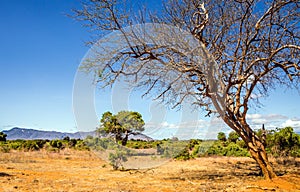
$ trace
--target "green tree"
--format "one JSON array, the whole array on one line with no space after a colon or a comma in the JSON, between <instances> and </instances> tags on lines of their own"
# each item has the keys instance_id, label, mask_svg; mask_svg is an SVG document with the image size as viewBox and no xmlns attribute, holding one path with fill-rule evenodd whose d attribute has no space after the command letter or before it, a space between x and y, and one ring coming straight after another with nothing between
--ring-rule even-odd
<instances>
[{"instance_id":1,"label":"green tree","mask_svg":"<svg viewBox=\"0 0 300 192\"><path fill-rule=\"evenodd\" d=\"M277 128L275 131L271 131L271 133L267 135L267 145L271 150L275 156L281 156L285 157L290 156L297 156L300 149L300 136L294 132L293 128L291 127L287 127L283 128Z\"/></svg>"},{"instance_id":2,"label":"green tree","mask_svg":"<svg viewBox=\"0 0 300 192\"><path fill-rule=\"evenodd\" d=\"M233 131L229 133L228 137L228 141L235 143L237 142L237 140L241 137L234 131Z\"/></svg>"},{"instance_id":3,"label":"green tree","mask_svg":"<svg viewBox=\"0 0 300 192\"><path fill-rule=\"evenodd\" d=\"M224 132L219 132L217 136L217 139L220 141L226 141L226 139L227 141L226 136Z\"/></svg>"},{"instance_id":4,"label":"green tree","mask_svg":"<svg viewBox=\"0 0 300 192\"><path fill-rule=\"evenodd\" d=\"M273 0L258 1L254 0L226 0L165 0L163 9L149 13L144 9L145 6L134 6L130 9L126 0L86 0L81 10L75 10L75 17L95 32L96 36L101 38L110 32L120 35L116 39L123 42L120 49L114 49L115 41L108 43L108 37L100 47L83 62L82 68L97 75L97 81L102 87L111 86L119 80L124 80L144 90L144 95L151 95L175 108L191 98L195 99L193 104L207 111L207 115L215 113L232 129L237 132L246 144L251 155L260 167L266 179L277 177L268 159L264 145L262 141L251 127L246 117L250 108L259 104L258 100L280 85L299 88L300 70L300 59L299 55L300 47L300 21L300 0L289 0L285 1ZM129 25L133 24L140 24L138 28ZM109 49L110 43L113 50Z\"/></svg>"},{"instance_id":5,"label":"green tree","mask_svg":"<svg viewBox=\"0 0 300 192\"><path fill-rule=\"evenodd\" d=\"M124 147L127 143L129 135L133 135L138 133L144 131L144 126L145 124L141 114L137 112L129 111L121 111L114 115L110 112L106 112L102 115L100 128L96 132L101 133L113 134L115 138L116 143L117 142L121 141L121 143Z\"/></svg>"},{"instance_id":6,"label":"green tree","mask_svg":"<svg viewBox=\"0 0 300 192\"><path fill-rule=\"evenodd\" d=\"M0 141L6 141L6 139L7 135L2 132L0 132Z\"/></svg>"}]
</instances>

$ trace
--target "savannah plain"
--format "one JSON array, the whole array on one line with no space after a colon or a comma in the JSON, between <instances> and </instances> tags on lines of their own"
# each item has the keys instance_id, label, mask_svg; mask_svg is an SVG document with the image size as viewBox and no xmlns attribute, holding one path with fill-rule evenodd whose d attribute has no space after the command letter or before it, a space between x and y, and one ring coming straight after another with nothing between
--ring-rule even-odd
<instances>
[{"instance_id":1,"label":"savannah plain","mask_svg":"<svg viewBox=\"0 0 300 192\"><path fill-rule=\"evenodd\" d=\"M263 179L259 174L259 170L253 159L246 157L204 157L186 161L170 160L162 165L154 168L147 169L119 171L113 170L109 163L102 160L93 151L80 151L69 149L64 149L59 152L39 151L26 152L16 151L12 151L8 153L0 153L0 191L6 192L17 191L76 191L83 191L140 192L145 191L154 192L161 191L165 192L178 191L300 191L300 159L291 159L284 162L280 161L271 160L276 172L279 177L270 182Z\"/></svg>"}]
</instances>

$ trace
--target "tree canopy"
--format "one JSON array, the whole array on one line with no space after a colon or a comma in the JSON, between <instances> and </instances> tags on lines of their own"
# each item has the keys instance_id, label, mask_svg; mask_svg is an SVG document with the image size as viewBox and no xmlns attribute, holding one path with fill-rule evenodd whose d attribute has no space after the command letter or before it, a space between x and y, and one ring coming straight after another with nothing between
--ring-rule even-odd
<instances>
[{"instance_id":1,"label":"tree canopy","mask_svg":"<svg viewBox=\"0 0 300 192\"><path fill-rule=\"evenodd\" d=\"M103 133L103 132L112 134L115 138L116 142L122 141L121 142L121 144L125 146L128 140L128 136L131 134L136 134L136 133L144 131L144 126L145 124L141 114L137 112L131 111L121 111L114 115L110 112L104 112L100 121L101 123L100 127L98 130L99 133Z\"/></svg>"},{"instance_id":2,"label":"tree canopy","mask_svg":"<svg viewBox=\"0 0 300 192\"><path fill-rule=\"evenodd\" d=\"M80 20L100 38L108 32L118 32L115 37L123 36L123 40L118 40L127 45L121 49L109 50L109 46L116 46L118 42L107 43L110 39L105 39L105 43L101 42L92 57L87 59L82 68L95 72L98 81L103 86L110 86L120 79L128 81L132 85L143 88L145 95L152 95L156 98L174 107L178 106L188 99L192 99L192 103L197 107L205 109L208 115L214 113L218 114L229 127L238 133L247 145L252 156L260 166L267 180L276 177L267 157L263 143L250 126L246 116L250 107L255 106L261 97L267 96L270 90L282 85L299 89L300 75L300 2L296 0L287 0L283 1L275 0L246 0L242 1L232 0L225 1L219 0L209 0L205 1L193 0L164 0L164 9L155 14L143 9L133 10L127 6L127 1L105 0L88 0L83 2L83 8L75 11L75 17ZM137 28L135 24L140 24Z\"/></svg>"}]
</instances>

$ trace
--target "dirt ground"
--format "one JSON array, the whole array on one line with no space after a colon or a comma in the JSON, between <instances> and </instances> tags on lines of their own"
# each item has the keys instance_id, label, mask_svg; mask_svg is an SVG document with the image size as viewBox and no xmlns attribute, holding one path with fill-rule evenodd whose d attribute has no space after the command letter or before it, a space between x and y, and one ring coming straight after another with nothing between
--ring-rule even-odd
<instances>
[{"instance_id":1,"label":"dirt ground","mask_svg":"<svg viewBox=\"0 0 300 192\"><path fill-rule=\"evenodd\" d=\"M289 162L284 166L273 162L276 171L279 177L272 182L267 182L260 177L258 169L254 161L250 158L220 157L208 157L185 161L175 161L173 160L155 168L139 170L118 171L114 171L108 163L100 159L95 153L86 151L79 151L65 150L58 153L44 151L34 152L20 152L0 153L0 191L8 192L13 191L79 191L85 191L138 192L147 191L151 192L192 191L293 191L300 191L300 160Z\"/></svg>"}]
</instances>

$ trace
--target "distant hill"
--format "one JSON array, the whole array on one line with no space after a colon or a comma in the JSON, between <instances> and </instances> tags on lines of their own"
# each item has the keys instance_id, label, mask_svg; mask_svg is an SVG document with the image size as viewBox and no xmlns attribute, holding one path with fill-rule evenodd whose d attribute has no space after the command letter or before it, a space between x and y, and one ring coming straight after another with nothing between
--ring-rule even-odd
<instances>
[{"instance_id":1,"label":"distant hill","mask_svg":"<svg viewBox=\"0 0 300 192\"><path fill-rule=\"evenodd\" d=\"M51 131L44 131L32 129L14 127L13 129L1 131L7 135L7 140L11 140L22 139L26 140L43 139L47 139L51 140L56 139L62 139L67 136L71 138L78 139L83 139L87 137L88 135L95 136L95 131L87 132L82 132L70 133ZM138 134L129 136L129 139L150 141L153 140L152 138L140 133Z\"/></svg>"},{"instance_id":2,"label":"distant hill","mask_svg":"<svg viewBox=\"0 0 300 192\"><path fill-rule=\"evenodd\" d=\"M13 129L1 131L6 134L7 134L7 139L9 140L22 139L26 140L41 139L47 139L51 140L56 139L62 139L67 136L71 138L79 139L83 139L87 137L89 135L94 136L95 134L95 132L94 131L90 132L84 132L68 133L52 131L43 131L31 129L14 127Z\"/></svg>"}]
</instances>

